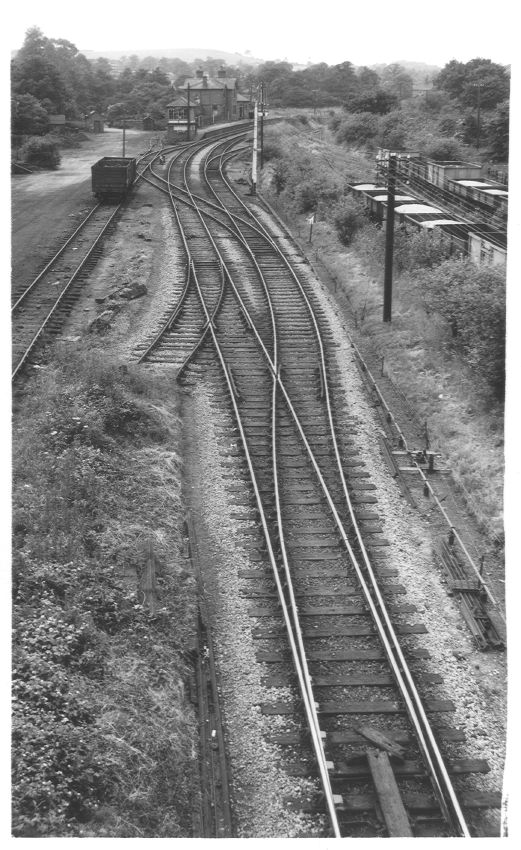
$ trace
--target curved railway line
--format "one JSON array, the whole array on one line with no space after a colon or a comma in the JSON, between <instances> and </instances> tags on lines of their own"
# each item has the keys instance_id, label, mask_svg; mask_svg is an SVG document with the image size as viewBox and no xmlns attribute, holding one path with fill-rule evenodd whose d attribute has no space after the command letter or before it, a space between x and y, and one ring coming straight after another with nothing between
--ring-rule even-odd
<instances>
[{"instance_id":1,"label":"curved railway line","mask_svg":"<svg viewBox=\"0 0 521 850\"><path fill-rule=\"evenodd\" d=\"M256 568L243 576L249 586L251 629L273 698L262 706L263 713L281 716L285 724L276 741L287 753L285 769L294 776L311 777L317 790L313 800L294 804L326 815L328 836L471 836L474 810L501 805L496 795L478 793L469 777L489 770L485 760L457 757L462 735L446 721L455 705L435 697L443 677L428 670L428 654L419 643L425 627L414 618L415 608L402 601L405 589L388 566L374 488L357 449L356 423L342 388L333 353L334 339L310 284L305 263L288 240L270 228L266 216L240 198L226 176L226 164L242 154L246 129L240 128L217 137L146 154L139 160L137 181L148 181L168 198L183 246L185 273L182 292L135 354L142 364L173 364L180 383L192 384L202 376L215 390L220 407L233 415L236 463L248 480L251 496L248 514L255 519L253 538L259 554ZM63 315L70 312L78 285L95 261L100 243L121 208L97 205L64 246L30 285L15 294L12 309L15 346L13 380L33 357L36 346L60 329ZM207 772L218 776L223 796L211 804L219 820L214 835L233 834L232 806L222 760ZM292 692L291 700L276 699L281 690ZM220 717L219 705L214 705L209 717ZM204 644L207 617L200 618Z\"/></svg>"},{"instance_id":2,"label":"curved railway line","mask_svg":"<svg viewBox=\"0 0 521 850\"><path fill-rule=\"evenodd\" d=\"M181 298L139 354L140 362L176 364L179 379L185 379L195 361L220 389L223 404L232 406L241 455L250 481L263 561L251 577L252 597L263 602L251 610L253 631L261 647L258 658L272 669L267 681L275 688L292 684L295 704L266 704L262 710L291 716L296 730L286 740L302 742L302 756L287 768L298 775L318 776L321 790L315 805L326 810L332 836L357 835L364 812L362 834L382 834L382 819L388 835L470 835L463 809L492 803L475 794L454 788L467 773L487 771L484 760L447 759L445 755L460 735L439 721L453 706L428 696L441 679L421 671L425 654L411 636L425 631L421 624L408 622L412 609L398 601L403 588L394 584L380 554L385 548L377 513L367 508L376 500L357 455L355 439L337 430L340 406L347 403L337 393L335 374L329 365L327 328L321 326L320 309L306 283L275 239L235 193L224 175L224 163L235 154L240 137L204 147L195 144L172 156L165 177L152 172L150 178L168 192L184 246L187 273Z\"/></svg>"}]
</instances>

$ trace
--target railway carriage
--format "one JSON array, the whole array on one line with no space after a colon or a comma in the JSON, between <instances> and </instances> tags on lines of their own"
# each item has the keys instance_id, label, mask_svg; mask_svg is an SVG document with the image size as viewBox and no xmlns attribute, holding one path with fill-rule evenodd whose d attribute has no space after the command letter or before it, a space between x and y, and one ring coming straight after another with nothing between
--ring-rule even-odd
<instances>
[{"instance_id":1,"label":"railway carriage","mask_svg":"<svg viewBox=\"0 0 521 850\"><path fill-rule=\"evenodd\" d=\"M91 167L92 181L92 193L101 201L111 203L122 201L130 190L136 175L136 158L112 157L103 157Z\"/></svg>"}]
</instances>

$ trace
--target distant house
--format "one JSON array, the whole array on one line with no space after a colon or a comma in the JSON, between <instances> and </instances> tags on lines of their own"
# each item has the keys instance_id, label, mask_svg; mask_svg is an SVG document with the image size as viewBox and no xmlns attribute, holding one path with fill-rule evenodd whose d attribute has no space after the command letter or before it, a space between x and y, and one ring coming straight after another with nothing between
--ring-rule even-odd
<instances>
[{"instance_id":1,"label":"distant house","mask_svg":"<svg viewBox=\"0 0 521 850\"><path fill-rule=\"evenodd\" d=\"M237 105L238 113L237 117L239 120L253 117L254 103L250 97L244 95L239 92L237 95Z\"/></svg>"},{"instance_id":2,"label":"distant house","mask_svg":"<svg viewBox=\"0 0 521 850\"><path fill-rule=\"evenodd\" d=\"M63 131L65 128L66 119L64 114L49 114L49 123L51 131L58 132Z\"/></svg>"},{"instance_id":3,"label":"distant house","mask_svg":"<svg viewBox=\"0 0 521 850\"><path fill-rule=\"evenodd\" d=\"M96 133L104 133L104 120L103 116L99 113L93 109L86 117L86 129L91 132Z\"/></svg>"},{"instance_id":4,"label":"distant house","mask_svg":"<svg viewBox=\"0 0 521 850\"><path fill-rule=\"evenodd\" d=\"M186 98L189 89L191 102L198 105L198 125L202 127L214 123L229 123L239 119L237 79L233 77L227 77L225 69L220 69L216 77L210 77L202 70L198 70L195 77L186 79L182 85L176 90Z\"/></svg>"},{"instance_id":5,"label":"distant house","mask_svg":"<svg viewBox=\"0 0 521 850\"><path fill-rule=\"evenodd\" d=\"M167 105L167 141L174 141L180 138L186 138L188 129L190 132L190 137L193 138L198 124L199 112L199 105L196 98L190 95L190 106L188 100L188 96L178 95L172 102Z\"/></svg>"}]
</instances>

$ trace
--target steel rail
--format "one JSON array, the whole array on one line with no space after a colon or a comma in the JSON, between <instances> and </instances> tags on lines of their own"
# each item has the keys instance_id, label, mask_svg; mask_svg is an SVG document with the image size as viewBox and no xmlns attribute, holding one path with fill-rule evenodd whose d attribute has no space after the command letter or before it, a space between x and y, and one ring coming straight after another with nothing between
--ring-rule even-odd
<instances>
[{"instance_id":1,"label":"steel rail","mask_svg":"<svg viewBox=\"0 0 521 850\"><path fill-rule=\"evenodd\" d=\"M372 590L378 602L381 618L372 599L371 593L354 552L347 537L344 527L300 423L294 411L295 423L300 431L312 463L316 466L316 471L349 555L362 587L383 643L396 680L408 709L409 715L418 735L419 742L430 770L436 794L446 817L466 838L470 835L452 784L417 690L393 627L357 523L343 470L333 417L328 383L324 349L317 322L308 298L298 278L277 245L270 239L276 251L284 260L295 280L308 307L316 332L321 355L321 364L327 409L333 446L346 504L362 555ZM289 407L294 408L277 372L277 379ZM226 180L228 189L242 203ZM258 343L262 345L262 341L257 334ZM269 356L265 349L265 356Z\"/></svg>"},{"instance_id":2,"label":"steel rail","mask_svg":"<svg viewBox=\"0 0 521 850\"><path fill-rule=\"evenodd\" d=\"M96 211L100 208L101 204L97 203L89 212L85 218L67 240L36 277L21 294L11 308L11 313L13 313L32 290L34 287L51 268L84 227Z\"/></svg>"},{"instance_id":3,"label":"steel rail","mask_svg":"<svg viewBox=\"0 0 521 850\"><path fill-rule=\"evenodd\" d=\"M374 603L369 586L348 538L344 525L315 456L286 389L278 374L277 381L302 440L314 469L351 562L354 568L398 686L417 736L429 769L435 792L443 812L450 823L454 824L464 837L471 837L449 776L418 693L391 622L375 576L363 545L362 550L367 560L366 567L372 589L377 599L378 609ZM253 330L267 360L269 356L254 325ZM342 471L342 481L346 499L352 512L352 506ZM353 524L358 536L361 540L360 532L353 512ZM447 805L446 797L449 797L450 809ZM240 298L240 294L236 291L236 297Z\"/></svg>"},{"instance_id":4,"label":"steel rail","mask_svg":"<svg viewBox=\"0 0 521 850\"><path fill-rule=\"evenodd\" d=\"M64 297L78 277L99 242L104 235L116 216L120 209L121 205L118 205L98 235L95 240L58 297L27 348L12 373L11 379L12 381L17 377L35 346Z\"/></svg>"},{"instance_id":5,"label":"steel rail","mask_svg":"<svg viewBox=\"0 0 521 850\"><path fill-rule=\"evenodd\" d=\"M221 308L224 299L225 291L225 285L226 279L224 274L224 270L221 266L221 286L218 298L210 319L210 323L206 322L199 339L195 344L192 352L189 353L179 368L176 375L176 380L178 380L180 375L184 370L192 359L194 355L202 346L207 336L211 324L215 327L214 323L218 313Z\"/></svg>"},{"instance_id":6,"label":"steel rail","mask_svg":"<svg viewBox=\"0 0 521 850\"><path fill-rule=\"evenodd\" d=\"M309 455L314 465L326 497L334 511L334 517L361 585L398 686L403 698L430 773L431 781L445 816L449 822L454 823L463 835L469 834L450 779L433 735L420 698L404 657L378 586L354 513L343 471L332 413L324 351L319 329L309 300L292 268L278 247L267 234L272 245L285 262L294 278L307 305L314 327L320 350L323 384L332 440L345 500L361 551L365 567L382 616L378 613L354 552L351 547L343 525L311 449L288 396L286 401L292 410ZM278 379L284 392L280 376L277 371ZM236 193L228 186L232 194L237 197ZM450 807L445 803L448 796Z\"/></svg>"},{"instance_id":7,"label":"steel rail","mask_svg":"<svg viewBox=\"0 0 521 850\"><path fill-rule=\"evenodd\" d=\"M448 793L455 816L462 834L469 835L457 801L451 793L451 785L436 744L422 705L402 654L377 586L376 580L362 542L362 551L365 557L367 570L384 617L381 621L358 563L351 547L341 520L300 422L278 372L275 368L250 316L251 324L259 344L272 368L272 372L284 396L320 482L340 533L356 571L386 651L391 666L419 738L420 743L433 777L438 776L426 745L422 722L427 728L426 734L434 754L435 760L442 762L440 772L443 780L438 789L437 795L443 811L449 821L453 820L446 805L442 784L450 786ZM351 505L342 469L337 445L336 447L337 463L341 471L341 477L347 503ZM405 676L412 684L412 695L408 693L402 673L398 666L393 652L396 652ZM236 296L247 314L247 310L228 272L227 273ZM329 397L326 374L324 370L324 386ZM278 247L267 234L267 239L278 252ZM328 398L329 415L332 423L331 405ZM359 536L359 531L355 520L353 524ZM384 623L389 631L390 640L387 636ZM293 270L289 267L295 278ZM288 266L287 260L283 257Z\"/></svg>"},{"instance_id":8,"label":"steel rail","mask_svg":"<svg viewBox=\"0 0 521 850\"><path fill-rule=\"evenodd\" d=\"M298 615L294 607L290 616L279 574L277 562L272 543L267 520L245 432L237 402L232 379L205 302L192 261L191 265L195 283L210 332L228 387L235 417L243 445L257 505L285 623L295 668L310 731L331 824L335 837L341 836L325 753L321 736L316 705L299 627L295 640L292 623L298 620ZM225 263L200 213L200 219L229 279L231 279ZM272 453L274 458L275 447L274 412L272 409ZM276 329L274 325L274 345L275 365L278 357ZM276 367L272 373L273 393L276 393ZM172 201L179 227L183 229L173 197ZM285 557L284 564L285 570L291 582L289 566ZM183 241L189 257L191 257L183 232ZM280 511L280 496L276 483L278 503ZM185 165L185 179L188 186L186 171L190 158ZM274 481L277 482L276 465L274 471ZM270 304L270 310L274 324L274 315ZM283 536L282 528L279 528L279 537ZM243 307L243 313L248 314Z\"/></svg>"},{"instance_id":9,"label":"steel rail","mask_svg":"<svg viewBox=\"0 0 521 850\"><path fill-rule=\"evenodd\" d=\"M299 287L300 283L286 259L276 244L260 224L262 231L242 218L231 212L223 205L221 200L221 207L228 216L232 223L239 221L247 225L260 235L264 234L273 248L278 252L288 267ZM208 159L208 164L219 158L222 164L225 158L231 158L242 152L242 148L236 151L225 151L220 154L216 154ZM474 572L479 576L479 572L459 535L455 529L454 532ZM231 187L225 177L221 170L221 175L227 184L229 189L249 215L251 213L239 197ZM243 245L249 252L256 265L254 256L239 230L235 225L234 229ZM490 600L494 604L495 600L486 584L480 578L482 585ZM208 180L208 186L215 198L219 201L218 196ZM327 391L327 382L325 376L325 363L322 372L323 374L323 383ZM441 504L440 508L447 522L451 524ZM430 485L428 485L436 501L438 501ZM188 362L193 355L189 355L184 365ZM311 306L308 304L310 311L310 315L313 315ZM201 199L210 205L214 206L205 199ZM205 176L206 174L207 165L205 162ZM360 537L360 543L363 548L363 543ZM307 296L303 293L304 297L307 301ZM320 337L317 331L317 339ZM427 479L423 476L427 484Z\"/></svg>"},{"instance_id":10,"label":"steel rail","mask_svg":"<svg viewBox=\"0 0 521 850\"><path fill-rule=\"evenodd\" d=\"M329 775L319 727L315 701L312 693L309 673L303 667L299 646L294 634L293 620L295 615L290 616L279 574L276 556L273 547L267 519L250 452L230 373L213 325L210 320L203 294L200 289L195 270L192 262L192 271L195 283L208 324L214 346L222 368L242 443L264 535L268 554L277 590L301 693L320 773L330 819L335 838L340 838L341 834L336 811L334 796L331 788ZM273 381L274 393L276 389L276 382Z\"/></svg>"},{"instance_id":11,"label":"steel rail","mask_svg":"<svg viewBox=\"0 0 521 850\"><path fill-rule=\"evenodd\" d=\"M184 285L181 294L174 310L165 322L144 352L140 356L137 362L141 363L157 345L164 334L172 327L181 311L187 296L189 289L191 280L190 267L188 266Z\"/></svg>"},{"instance_id":12,"label":"steel rail","mask_svg":"<svg viewBox=\"0 0 521 850\"><path fill-rule=\"evenodd\" d=\"M393 417L393 421L404 449L411 456L411 460L423 481L424 486L427 486L431 495L439 510L466 557L469 564L479 581L481 586L486 593L491 604L496 605L496 600L488 586L483 580L479 570L457 530L454 526L449 516L438 497L434 491L424 471L413 457L413 451L408 448L407 440L399 427ZM389 416L393 416L387 404L387 403L374 378L367 367L360 351L352 339L350 339L350 344L354 351L361 365L361 369L366 373L373 389L376 393L380 403ZM498 615L504 623L506 622L502 613L498 610Z\"/></svg>"}]
</instances>

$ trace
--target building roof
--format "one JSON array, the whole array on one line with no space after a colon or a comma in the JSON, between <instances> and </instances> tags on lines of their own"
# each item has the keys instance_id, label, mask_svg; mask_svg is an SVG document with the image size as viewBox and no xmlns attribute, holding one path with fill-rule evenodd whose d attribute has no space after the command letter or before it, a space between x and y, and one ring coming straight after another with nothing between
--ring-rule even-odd
<instances>
[{"instance_id":1,"label":"building roof","mask_svg":"<svg viewBox=\"0 0 521 850\"><path fill-rule=\"evenodd\" d=\"M188 107L188 99L181 95L177 95L174 100L166 105L166 108L179 107ZM190 104L191 107L195 105L192 101Z\"/></svg>"},{"instance_id":2,"label":"building roof","mask_svg":"<svg viewBox=\"0 0 521 850\"><path fill-rule=\"evenodd\" d=\"M402 201L416 201L416 199L411 196L405 195L395 195L394 199L395 202ZM388 193L380 195L374 195L373 198L376 201L388 201Z\"/></svg>"},{"instance_id":3,"label":"building roof","mask_svg":"<svg viewBox=\"0 0 521 850\"><path fill-rule=\"evenodd\" d=\"M500 189L492 188L487 188L482 190L486 194L495 195L504 197L508 197L508 191Z\"/></svg>"},{"instance_id":4,"label":"building roof","mask_svg":"<svg viewBox=\"0 0 521 850\"><path fill-rule=\"evenodd\" d=\"M448 225L459 225L462 223L456 220L450 219L437 219L433 220L420 222L420 225L425 228L431 229L437 226Z\"/></svg>"},{"instance_id":5,"label":"building roof","mask_svg":"<svg viewBox=\"0 0 521 850\"><path fill-rule=\"evenodd\" d=\"M251 102L251 98L250 97L239 92L237 94L237 101L243 102L247 102L247 103Z\"/></svg>"},{"instance_id":6,"label":"building roof","mask_svg":"<svg viewBox=\"0 0 521 850\"><path fill-rule=\"evenodd\" d=\"M179 90L185 90L189 84L191 90L198 89L214 89L221 90L225 88L235 88L236 84L236 78L230 77L193 77L186 80L184 82L179 88ZM206 85L204 84L206 79Z\"/></svg>"},{"instance_id":7,"label":"building roof","mask_svg":"<svg viewBox=\"0 0 521 850\"><path fill-rule=\"evenodd\" d=\"M434 207L424 204L419 203L415 204L409 204L397 206L394 211L400 214L411 214L415 215L422 214L430 214L434 213L438 214L443 211L438 208Z\"/></svg>"}]
</instances>

